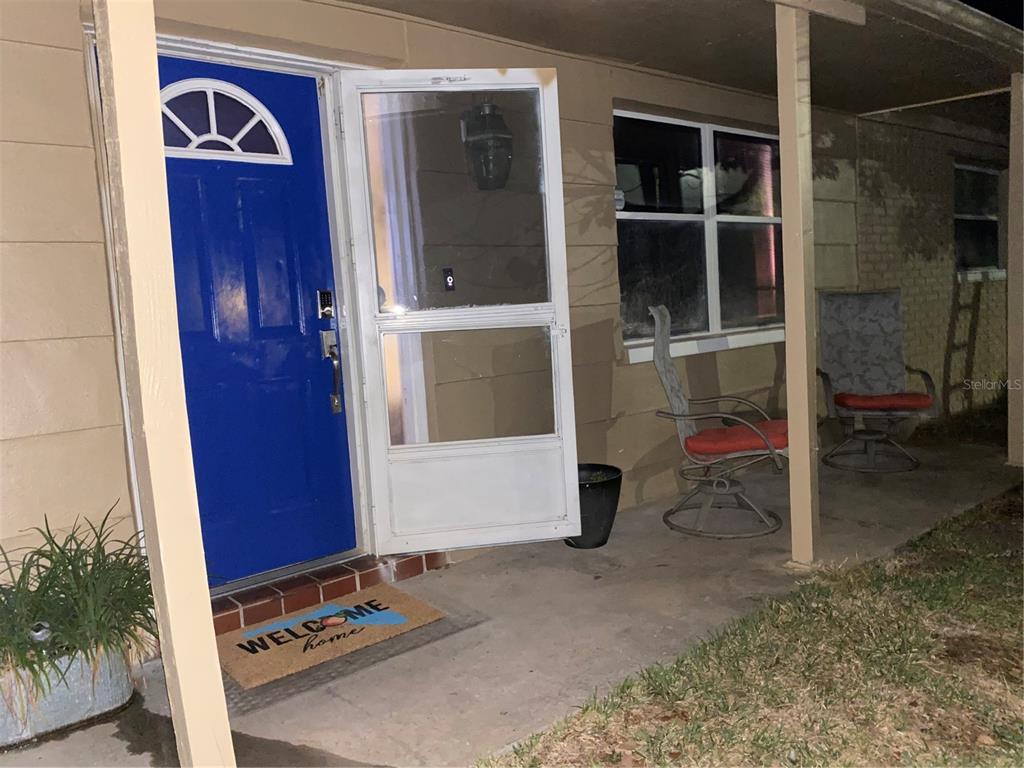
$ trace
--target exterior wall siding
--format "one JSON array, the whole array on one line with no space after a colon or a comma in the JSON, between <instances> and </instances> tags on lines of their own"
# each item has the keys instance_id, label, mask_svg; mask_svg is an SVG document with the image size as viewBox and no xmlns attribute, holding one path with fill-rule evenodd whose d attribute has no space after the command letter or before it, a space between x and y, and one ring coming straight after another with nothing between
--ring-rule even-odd
<instances>
[{"instance_id":1,"label":"exterior wall siding","mask_svg":"<svg viewBox=\"0 0 1024 768\"><path fill-rule=\"evenodd\" d=\"M676 472L682 458L673 423L654 416L666 401L652 363L628 365L621 329L614 202L615 171L612 132L612 105L623 100L703 113L720 121L773 126L777 119L774 99L541 50L450 28L349 8L287 0L239 13L232 2L202 3L189 0L157 0L158 31L276 49L362 64L397 68L520 67L554 67L558 70L569 290L579 461L611 463L626 469L621 504L627 506L675 493L681 488ZM782 344L676 360L694 395L741 394L780 407L784 353Z\"/></svg>"},{"instance_id":2,"label":"exterior wall siding","mask_svg":"<svg viewBox=\"0 0 1024 768\"><path fill-rule=\"evenodd\" d=\"M1006 376L1006 280L961 283L955 267L953 206L954 159L1006 168L1007 147L935 133L912 127L865 120L858 121L859 189L858 201L859 275L861 289L900 288L902 297L905 353L908 364L931 372L946 414L988 402L998 396L998 389L964 389L965 380L1003 381Z\"/></svg>"},{"instance_id":3,"label":"exterior wall siding","mask_svg":"<svg viewBox=\"0 0 1024 768\"><path fill-rule=\"evenodd\" d=\"M79 4L73 0L4 0L0 5L0 185L0 351L3 355L3 395L0 443L0 543L29 541L23 532L48 516L63 527L78 514L99 515L118 500L117 514L131 516L93 141L89 120ZM666 402L652 363L628 365L621 332L615 215L612 110L616 103L701 113L720 122L775 126L775 99L552 52L380 13L300 0L270 2L157 0L158 31L381 67L555 67L558 71L579 461L611 462L625 469L623 507L677 492L681 456L673 424L654 415ZM942 375L943 355L934 330L948 320L952 288L952 148L935 136L860 124L851 116L815 110L814 196L819 288L903 287L906 310L908 361ZM784 410L784 345L777 344L678 359L676 364L693 395L736 394L754 398L775 414ZM1005 284L982 286L983 323L979 326L975 373L998 375L1005 367Z\"/></svg>"},{"instance_id":4,"label":"exterior wall siding","mask_svg":"<svg viewBox=\"0 0 1024 768\"><path fill-rule=\"evenodd\" d=\"M108 278L83 51L83 36L77 2L8 0L0 4L0 545L10 552L37 540L31 529L47 521L56 530L66 529L80 516L97 522L110 508L129 534L134 528L127 477L125 442L116 364Z\"/></svg>"}]
</instances>

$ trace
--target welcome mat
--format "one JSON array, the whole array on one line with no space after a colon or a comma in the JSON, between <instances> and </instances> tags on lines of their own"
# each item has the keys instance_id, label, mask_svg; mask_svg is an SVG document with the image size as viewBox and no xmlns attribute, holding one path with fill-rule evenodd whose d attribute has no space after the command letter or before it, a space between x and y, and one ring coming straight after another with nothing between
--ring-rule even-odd
<instances>
[{"instance_id":1,"label":"welcome mat","mask_svg":"<svg viewBox=\"0 0 1024 768\"><path fill-rule=\"evenodd\" d=\"M217 640L221 666L241 687L249 689L394 637L443 618L443 612L388 585L379 585L313 607L287 614L272 621L220 635Z\"/></svg>"}]
</instances>

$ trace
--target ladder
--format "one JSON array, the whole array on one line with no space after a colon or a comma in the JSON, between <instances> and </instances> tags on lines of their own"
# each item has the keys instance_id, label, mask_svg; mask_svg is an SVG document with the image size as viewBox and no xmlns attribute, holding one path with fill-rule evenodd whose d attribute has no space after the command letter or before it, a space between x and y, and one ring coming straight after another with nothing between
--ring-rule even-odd
<instances>
[{"instance_id":1,"label":"ladder","mask_svg":"<svg viewBox=\"0 0 1024 768\"><path fill-rule=\"evenodd\" d=\"M954 272L951 308L945 348L941 394L943 414L947 417L954 412L953 395L960 394L957 410L970 410L974 403L974 389L963 385L965 381L972 379L974 373L975 357L983 283L979 281L962 282L960 276Z\"/></svg>"}]
</instances>

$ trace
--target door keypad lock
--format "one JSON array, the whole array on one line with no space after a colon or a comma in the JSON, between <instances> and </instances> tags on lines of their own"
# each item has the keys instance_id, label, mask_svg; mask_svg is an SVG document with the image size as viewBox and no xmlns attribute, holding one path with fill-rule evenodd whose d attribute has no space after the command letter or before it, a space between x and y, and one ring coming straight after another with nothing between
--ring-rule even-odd
<instances>
[{"instance_id":1,"label":"door keypad lock","mask_svg":"<svg viewBox=\"0 0 1024 768\"><path fill-rule=\"evenodd\" d=\"M318 290L317 293L318 318L322 319L326 318L329 319L335 316L333 292L328 290Z\"/></svg>"}]
</instances>

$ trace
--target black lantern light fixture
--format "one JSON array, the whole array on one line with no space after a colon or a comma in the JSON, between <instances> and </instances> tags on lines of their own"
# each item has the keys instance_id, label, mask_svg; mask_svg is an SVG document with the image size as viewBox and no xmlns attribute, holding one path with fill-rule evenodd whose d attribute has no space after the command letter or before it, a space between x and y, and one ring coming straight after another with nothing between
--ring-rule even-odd
<instances>
[{"instance_id":1,"label":"black lantern light fixture","mask_svg":"<svg viewBox=\"0 0 1024 768\"><path fill-rule=\"evenodd\" d=\"M462 138L466 153L470 176L480 190L492 190L504 188L510 172L513 153L512 135L497 106L489 101L475 106L463 113L461 120Z\"/></svg>"}]
</instances>

